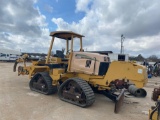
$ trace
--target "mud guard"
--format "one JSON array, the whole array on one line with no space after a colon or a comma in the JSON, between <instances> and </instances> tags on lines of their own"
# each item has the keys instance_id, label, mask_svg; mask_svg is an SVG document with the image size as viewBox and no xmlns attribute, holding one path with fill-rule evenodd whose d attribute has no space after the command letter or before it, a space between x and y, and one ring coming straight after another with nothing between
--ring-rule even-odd
<instances>
[{"instance_id":1,"label":"mud guard","mask_svg":"<svg viewBox=\"0 0 160 120\"><path fill-rule=\"evenodd\" d=\"M124 95L125 89L122 89L121 93L120 93L116 99L115 103L115 107L114 112L117 113L120 111L121 107L123 104L124 99Z\"/></svg>"}]
</instances>

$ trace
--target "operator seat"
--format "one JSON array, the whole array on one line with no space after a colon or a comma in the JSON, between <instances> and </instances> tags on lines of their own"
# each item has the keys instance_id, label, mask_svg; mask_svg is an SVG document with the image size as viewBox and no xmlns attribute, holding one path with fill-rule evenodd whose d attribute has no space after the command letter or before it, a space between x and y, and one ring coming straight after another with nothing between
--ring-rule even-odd
<instances>
[{"instance_id":1,"label":"operator seat","mask_svg":"<svg viewBox=\"0 0 160 120\"><path fill-rule=\"evenodd\" d=\"M56 55L55 53L54 57L63 58L64 58L65 55L64 54L61 50L56 50Z\"/></svg>"}]
</instances>

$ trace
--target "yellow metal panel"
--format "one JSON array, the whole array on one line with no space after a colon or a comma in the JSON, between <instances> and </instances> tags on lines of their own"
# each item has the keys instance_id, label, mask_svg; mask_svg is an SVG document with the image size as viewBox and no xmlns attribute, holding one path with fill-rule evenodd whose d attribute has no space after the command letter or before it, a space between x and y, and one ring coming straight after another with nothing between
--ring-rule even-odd
<instances>
[{"instance_id":1,"label":"yellow metal panel","mask_svg":"<svg viewBox=\"0 0 160 120\"><path fill-rule=\"evenodd\" d=\"M77 77L77 74L69 72L68 72L66 73L65 73L61 75L62 79L64 78L64 80L68 79L69 78Z\"/></svg>"},{"instance_id":2,"label":"yellow metal panel","mask_svg":"<svg viewBox=\"0 0 160 120\"><path fill-rule=\"evenodd\" d=\"M71 64L73 53L72 51L69 56L68 67L67 71L70 72Z\"/></svg>"},{"instance_id":3,"label":"yellow metal panel","mask_svg":"<svg viewBox=\"0 0 160 120\"><path fill-rule=\"evenodd\" d=\"M135 84L136 84L136 87L140 88L144 87L144 85L148 82L147 75L147 71L145 67L140 65L138 65L134 63L130 62L119 61L115 61L111 63L104 79L108 81L108 83L109 83L114 80L119 79L125 79L129 80Z\"/></svg>"},{"instance_id":4,"label":"yellow metal panel","mask_svg":"<svg viewBox=\"0 0 160 120\"><path fill-rule=\"evenodd\" d=\"M60 74L55 75L51 74L50 73L50 77L54 80L52 81L58 81L60 78L61 77Z\"/></svg>"},{"instance_id":5,"label":"yellow metal panel","mask_svg":"<svg viewBox=\"0 0 160 120\"><path fill-rule=\"evenodd\" d=\"M49 71L49 67L47 66L33 66L33 64L30 68L29 73L29 78L31 78L31 76L38 72L40 72Z\"/></svg>"},{"instance_id":6,"label":"yellow metal panel","mask_svg":"<svg viewBox=\"0 0 160 120\"><path fill-rule=\"evenodd\" d=\"M57 84L56 83L56 81L57 81L61 78L61 74L65 73L64 72L64 69L58 68L57 69L53 69L53 71L50 75L53 80L53 85Z\"/></svg>"},{"instance_id":7,"label":"yellow metal panel","mask_svg":"<svg viewBox=\"0 0 160 120\"><path fill-rule=\"evenodd\" d=\"M53 75L56 75L64 73L64 69L59 68L57 69L53 69Z\"/></svg>"},{"instance_id":8,"label":"yellow metal panel","mask_svg":"<svg viewBox=\"0 0 160 120\"><path fill-rule=\"evenodd\" d=\"M51 60L51 62L56 63L61 63L61 58L56 57L52 57Z\"/></svg>"},{"instance_id":9,"label":"yellow metal panel","mask_svg":"<svg viewBox=\"0 0 160 120\"><path fill-rule=\"evenodd\" d=\"M89 82L100 86L109 86L110 82L111 82L117 79L121 80L123 79L128 80L134 84L137 86L135 87L141 88L145 86L145 85L148 81L147 77L146 68L142 66L134 64L131 62L113 61L115 62L110 63L110 65L107 72L105 76L99 77L101 76L94 76L88 75L78 74L78 76L86 80L87 82L89 79Z\"/></svg>"}]
</instances>

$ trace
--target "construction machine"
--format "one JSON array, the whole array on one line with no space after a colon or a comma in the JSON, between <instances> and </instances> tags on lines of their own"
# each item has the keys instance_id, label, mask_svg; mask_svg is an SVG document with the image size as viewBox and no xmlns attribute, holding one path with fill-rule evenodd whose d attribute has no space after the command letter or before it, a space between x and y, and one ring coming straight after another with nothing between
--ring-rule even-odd
<instances>
[{"instance_id":1,"label":"construction machine","mask_svg":"<svg viewBox=\"0 0 160 120\"><path fill-rule=\"evenodd\" d=\"M115 108L114 110L116 114L120 109L120 107L123 103L124 96L124 92L130 85L134 85L138 88L143 88L147 81L147 72L146 67L137 64L133 62L123 61L116 61L110 62L110 59L108 55L103 55L96 53L84 52L82 44L82 38L85 36L69 31L57 31L49 33L52 38L51 42L46 59L34 60L30 58L27 54L23 55L21 58L17 59L14 65L14 71L16 71L16 67L19 62L23 62L24 65L18 67L18 75L28 75L30 80L29 85L31 90L47 95L52 94L58 91L58 95L60 99L66 102L82 107L87 107L92 105L95 100L95 96L94 91L95 91L104 95L110 99L115 102ZM64 55L64 51L57 50L55 55L51 55L52 51L52 47L55 40L59 40L62 39L66 42L66 52ZM76 51L73 49L74 41L80 40L79 51ZM27 66L26 61L30 61L33 63ZM55 38L60 38L56 39Z\"/></svg>"},{"instance_id":2,"label":"construction machine","mask_svg":"<svg viewBox=\"0 0 160 120\"><path fill-rule=\"evenodd\" d=\"M154 88L153 92L152 93L152 100L156 102L156 105L151 107L151 109L149 111L149 120L160 120L160 88Z\"/></svg>"}]
</instances>

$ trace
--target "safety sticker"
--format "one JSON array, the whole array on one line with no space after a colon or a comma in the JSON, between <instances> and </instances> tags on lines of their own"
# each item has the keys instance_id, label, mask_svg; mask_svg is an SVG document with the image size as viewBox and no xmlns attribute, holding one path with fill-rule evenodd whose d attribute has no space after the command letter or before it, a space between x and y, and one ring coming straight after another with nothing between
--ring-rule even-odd
<instances>
[{"instance_id":1,"label":"safety sticker","mask_svg":"<svg viewBox=\"0 0 160 120\"><path fill-rule=\"evenodd\" d=\"M142 69L138 69L138 73L141 74L143 73L143 70Z\"/></svg>"}]
</instances>

